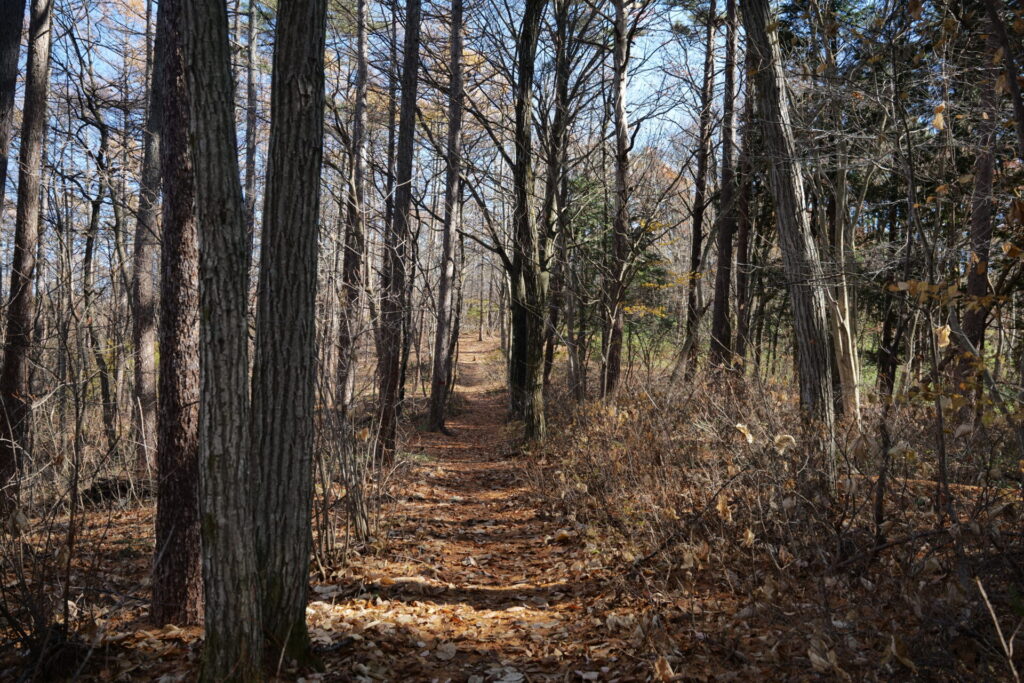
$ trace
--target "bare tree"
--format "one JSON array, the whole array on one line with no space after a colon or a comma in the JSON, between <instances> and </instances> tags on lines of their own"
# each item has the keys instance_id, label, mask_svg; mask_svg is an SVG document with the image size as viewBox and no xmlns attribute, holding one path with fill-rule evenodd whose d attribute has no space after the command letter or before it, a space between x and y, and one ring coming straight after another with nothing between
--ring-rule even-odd
<instances>
[{"instance_id":1,"label":"bare tree","mask_svg":"<svg viewBox=\"0 0 1024 683\"><path fill-rule=\"evenodd\" d=\"M407 0L401 83L401 100L396 157L396 179L394 209L385 229L383 263L381 278L381 343L379 351L379 430L376 453L385 463L393 459L395 453L402 386L404 350L409 342L406 332L407 282L406 258L412 215L412 180L415 145L416 99L419 63L420 0Z\"/></svg>"},{"instance_id":2,"label":"bare tree","mask_svg":"<svg viewBox=\"0 0 1024 683\"><path fill-rule=\"evenodd\" d=\"M259 278L255 355L252 385L252 460L257 468L256 549L258 554L263 624L268 650L305 662L311 658L306 622L311 527L315 351L315 316L324 104L324 53L326 22L326 0L291 0L280 5L276 24L272 79L271 128Z\"/></svg>"},{"instance_id":3,"label":"bare tree","mask_svg":"<svg viewBox=\"0 0 1024 683\"><path fill-rule=\"evenodd\" d=\"M47 99L51 44L52 0L32 0L30 12L28 54L19 161L19 175L13 261L11 271L3 364L0 368L0 519L5 519L17 498L19 461L27 446L31 405L31 389L29 379L29 355L32 343L35 300L33 289L40 222L42 167L47 119Z\"/></svg>"},{"instance_id":4,"label":"bare tree","mask_svg":"<svg viewBox=\"0 0 1024 683\"><path fill-rule=\"evenodd\" d=\"M160 173L163 191L160 272L160 286L158 406L156 547L153 568L151 620L158 624L199 624L203 605L202 565L200 548L199 485L199 413L200 391L199 350L199 261L197 227L193 210L195 198L194 175L188 140L190 114L185 72L183 0L165 0L159 4L153 76L155 96L160 98Z\"/></svg>"},{"instance_id":5,"label":"bare tree","mask_svg":"<svg viewBox=\"0 0 1024 683\"><path fill-rule=\"evenodd\" d=\"M247 312L249 244L238 165L232 77L226 6L217 0L185 0L185 33L187 76L190 110L190 146L194 165L199 245L200 336L200 402L199 411L200 497L205 605L205 638L201 679L250 681L261 679L262 627L252 526L251 479L252 465L249 446L248 335Z\"/></svg>"},{"instance_id":6,"label":"bare tree","mask_svg":"<svg viewBox=\"0 0 1024 683\"><path fill-rule=\"evenodd\" d=\"M445 413L451 387L453 354L455 341L452 332L458 312L453 306L453 294L456 271L455 266L453 233L461 209L461 135L464 92L462 69L463 49L462 28L463 0L453 0L451 9L450 50L450 65L445 202L442 232L440 280L438 286L434 353L432 373L429 423L432 430L445 431Z\"/></svg>"},{"instance_id":7,"label":"bare tree","mask_svg":"<svg viewBox=\"0 0 1024 683\"><path fill-rule=\"evenodd\" d=\"M768 0L743 0L742 11L748 50L753 53L758 109L764 133L765 148L769 158L772 191L794 324L801 405L820 420L831 436L834 418L827 310L822 267L807 216L800 165L796 152L785 87L778 36Z\"/></svg>"}]
</instances>

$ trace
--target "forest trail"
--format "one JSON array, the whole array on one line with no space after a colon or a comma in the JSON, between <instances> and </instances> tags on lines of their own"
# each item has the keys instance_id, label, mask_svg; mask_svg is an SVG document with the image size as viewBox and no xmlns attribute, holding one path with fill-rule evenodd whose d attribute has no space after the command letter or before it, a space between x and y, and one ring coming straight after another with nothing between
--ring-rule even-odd
<instances>
[{"instance_id":1,"label":"forest trail","mask_svg":"<svg viewBox=\"0 0 1024 683\"><path fill-rule=\"evenodd\" d=\"M461 341L455 414L449 420L452 436L415 432L405 448L414 463L395 488L396 500L385 508L381 532L388 537L380 554L358 557L330 583L314 586L309 615L312 636L326 649L327 680L376 680L501 681L648 680L652 660L625 654L627 644L610 633L638 623L634 616L616 613L610 602L610 576L594 557L586 557L576 532L562 526L537 507L520 477L510 427L505 424L506 402L500 357L496 342L464 337ZM346 636L353 638L335 651L329 649Z\"/></svg>"}]
</instances>

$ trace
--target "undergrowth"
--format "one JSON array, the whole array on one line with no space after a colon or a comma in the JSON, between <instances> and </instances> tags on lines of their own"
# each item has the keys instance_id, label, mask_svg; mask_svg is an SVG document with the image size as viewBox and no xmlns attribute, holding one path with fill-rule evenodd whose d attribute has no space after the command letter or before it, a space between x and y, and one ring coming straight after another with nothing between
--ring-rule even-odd
<instances>
[{"instance_id":1,"label":"undergrowth","mask_svg":"<svg viewBox=\"0 0 1024 683\"><path fill-rule=\"evenodd\" d=\"M1024 622L1024 554L1018 457L1009 427L979 423L944 434L952 480L948 497L936 483L935 421L927 406L908 402L887 409L868 403L859 427L848 419L835 435L834 448L798 411L796 398L785 390L728 374L708 373L681 385L655 384L621 390L615 400L574 405L570 398L553 395L547 405L562 407L551 417L550 438L530 448L525 472L548 507L565 516L567 527L585 538L589 551L621 566L621 589L644 599L670 639L661 649L695 672L694 663L727 656L757 672L804 670L844 679L941 678L1011 680L1024 666L1011 640Z\"/></svg>"}]
</instances>

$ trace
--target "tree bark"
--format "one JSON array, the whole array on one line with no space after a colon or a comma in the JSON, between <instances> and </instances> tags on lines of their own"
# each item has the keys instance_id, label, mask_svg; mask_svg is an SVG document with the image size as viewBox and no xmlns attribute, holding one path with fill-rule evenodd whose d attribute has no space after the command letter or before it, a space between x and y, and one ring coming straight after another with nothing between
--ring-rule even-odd
<instances>
[{"instance_id":1,"label":"tree bark","mask_svg":"<svg viewBox=\"0 0 1024 683\"><path fill-rule=\"evenodd\" d=\"M994 149L997 124L997 93L995 87L995 70L990 67L983 70L984 77L979 85L983 115L979 123L978 151L975 158L973 187L971 196L970 255L967 265L966 282L967 306L963 318L963 331L973 347L979 351L983 351L985 332L991 306L986 304L984 299L989 293L988 273L993 227L993 183L995 159ZM990 39L990 49L994 41Z\"/></svg>"},{"instance_id":2,"label":"tree bark","mask_svg":"<svg viewBox=\"0 0 1024 683\"><path fill-rule=\"evenodd\" d=\"M381 356L379 362L379 432L376 447L377 456L385 463L393 462L396 445L404 350L408 341L406 337L406 257L412 214L412 182L419 53L420 15L420 0L407 0L398 138L396 151L395 198L393 214L385 229L383 267L381 277Z\"/></svg>"},{"instance_id":3,"label":"tree bark","mask_svg":"<svg viewBox=\"0 0 1024 683\"><path fill-rule=\"evenodd\" d=\"M218 0L185 0L186 65L190 111L190 145L194 164L199 245L200 336L200 409L199 417L200 493L205 601L205 638L201 680L253 681L261 679L262 638L255 551L251 530L253 517L250 486L253 469L249 451L248 348L247 296L248 292L249 243L239 174L226 6Z\"/></svg>"},{"instance_id":4,"label":"tree bark","mask_svg":"<svg viewBox=\"0 0 1024 683\"><path fill-rule=\"evenodd\" d=\"M28 445L31 403L29 375L29 354L31 349L35 303L33 284L39 237L42 167L47 119L47 99L51 44L52 0L32 0L30 15L28 53L19 160L19 178L15 227L13 261L10 276L10 295L8 300L4 356L0 374L0 498L0 520L4 520L18 500L18 468Z\"/></svg>"},{"instance_id":5,"label":"tree bark","mask_svg":"<svg viewBox=\"0 0 1024 683\"><path fill-rule=\"evenodd\" d=\"M452 307L455 272L454 248L452 234L457 228L461 196L461 146L460 142L463 104L462 40L463 0L452 0L450 42L450 71L445 201L441 250L441 271L438 289L430 403L429 425L432 430L445 431L445 413L451 389L449 381L452 376L452 352L457 341L452 335L458 310Z\"/></svg>"},{"instance_id":6,"label":"tree bark","mask_svg":"<svg viewBox=\"0 0 1024 683\"><path fill-rule=\"evenodd\" d=\"M720 365L730 365L734 351L733 347L730 308L730 292L732 281L733 239L737 226L736 188L734 139L735 133L735 77L738 36L737 27L736 0L726 0L726 16L727 30L724 78L722 136L721 205L717 242L718 261L716 272L712 318L711 341L711 360Z\"/></svg>"},{"instance_id":7,"label":"tree bark","mask_svg":"<svg viewBox=\"0 0 1024 683\"><path fill-rule=\"evenodd\" d=\"M0 4L0 217L3 212L10 146L14 128L14 106L22 31L25 13L25 0L6 0Z\"/></svg>"},{"instance_id":8,"label":"tree bark","mask_svg":"<svg viewBox=\"0 0 1024 683\"><path fill-rule=\"evenodd\" d=\"M163 192L160 267L160 287L158 404L156 549L153 569L151 619L156 624L196 624L202 619L203 591L199 515L199 292L198 288L199 266L197 228L193 209L195 194L192 160L188 147L189 105L185 81L182 0L164 0L158 7L154 69L155 89L163 100L160 122L160 172Z\"/></svg>"},{"instance_id":9,"label":"tree bark","mask_svg":"<svg viewBox=\"0 0 1024 683\"><path fill-rule=\"evenodd\" d=\"M154 49L148 70L150 75L146 122L143 131L143 160L134 244L132 286L132 296L134 367L134 400L133 413L136 425L136 468L143 473L155 470L157 391L156 383L157 291L156 265L159 242L157 238L160 188L160 119L162 115L162 97L159 78L152 76L163 68L156 61L157 56L164 58Z\"/></svg>"},{"instance_id":10,"label":"tree bark","mask_svg":"<svg viewBox=\"0 0 1024 683\"><path fill-rule=\"evenodd\" d=\"M625 0L614 0L613 89L613 123L615 132L614 183L614 209L611 262L609 272L611 282L607 289L606 314L608 318L608 338L602 387L602 396L614 395L620 379L624 317L623 306L625 298L630 245L629 240L630 217L629 212L630 134L626 106L631 37L629 30L630 3Z\"/></svg>"},{"instance_id":11,"label":"tree bark","mask_svg":"<svg viewBox=\"0 0 1024 683\"><path fill-rule=\"evenodd\" d=\"M278 659L280 653L304 663L311 658L306 619L311 531L315 348L315 317L324 101L324 55L327 0L288 0L280 5L276 27L272 78L271 127L260 266L252 402L252 459L257 469L256 541L262 597L263 626L268 653Z\"/></svg>"},{"instance_id":12,"label":"tree bark","mask_svg":"<svg viewBox=\"0 0 1024 683\"><path fill-rule=\"evenodd\" d=\"M796 153L786 94L777 32L768 28L774 20L767 0L743 0L742 11L749 49L753 54L759 111L764 132L765 149L769 157L771 181L784 265L794 321L794 335L801 405L821 422L831 438L834 421L827 310L822 267L807 217L800 166Z\"/></svg>"},{"instance_id":13,"label":"tree bark","mask_svg":"<svg viewBox=\"0 0 1024 683\"><path fill-rule=\"evenodd\" d=\"M347 217L342 268L342 294L338 352L336 403L342 418L347 415L354 393L356 354L356 328L359 313L357 307L362 287L362 271L365 246L365 231L366 119L368 68L367 30L368 18L367 0L357 0L356 15L357 60L351 142L352 169L347 204Z\"/></svg>"},{"instance_id":14,"label":"tree bark","mask_svg":"<svg viewBox=\"0 0 1024 683\"><path fill-rule=\"evenodd\" d=\"M697 358L697 337L700 318L699 291L702 260L703 225L707 201L707 171L711 150L712 113L711 108L715 79L714 68L716 0L709 0L705 39L705 55L700 104L697 163L692 216L690 269L687 292L686 339L689 346L688 357L686 361L686 375L690 377L696 368Z\"/></svg>"},{"instance_id":15,"label":"tree bark","mask_svg":"<svg viewBox=\"0 0 1024 683\"><path fill-rule=\"evenodd\" d=\"M525 421L525 434L528 439L543 437L546 431L543 390L543 343L547 293L547 274L542 241L532 209L531 194L534 178L531 113L536 49L546 0L526 0L517 44L516 59L517 72L514 99L515 116L514 133L515 156L512 171L514 201L513 212L512 267L510 273L511 346L510 359L510 384L513 414Z\"/></svg>"}]
</instances>

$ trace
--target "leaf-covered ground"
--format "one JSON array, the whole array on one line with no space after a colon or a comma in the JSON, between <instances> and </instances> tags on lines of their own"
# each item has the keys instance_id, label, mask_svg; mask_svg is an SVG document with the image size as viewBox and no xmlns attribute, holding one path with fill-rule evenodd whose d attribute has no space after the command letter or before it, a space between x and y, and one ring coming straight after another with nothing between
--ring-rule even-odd
<instances>
[{"instance_id":1,"label":"leaf-covered ground","mask_svg":"<svg viewBox=\"0 0 1024 683\"><path fill-rule=\"evenodd\" d=\"M452 435L420 432L410 423L397 478L391 482L376 541L337 567L317 567L308 610L310 631L326 671L296 671L283 661L277 671L280 680L369 681L575 681L926 679L970 680L981 671L986 679L1005 678L998 653L989 653L980 664L977 638L957 636L964 649L938 662L909 646L896 590L875 588L878 576L792 574L766 565L772 553L753 553L754 535L737 527L735 543L695 544L692 552L663 556L657 569L638 569L636 546L554 509L563 481L541 479L518 448L515 428L507 423L503 372L495 342L462 341L457 410L449 421ZM85 516L71 590L88 657L84 663L53 666L54 672L89 680L192 680L201 646L201 628L151 627L146 620L153 509L147 505L124 510L95 510ZM925 597L947 585L948 572L926 568L916 579ZM0 680L15 671L18 657L0 655Z\"/></svg>"}]
</instances>

